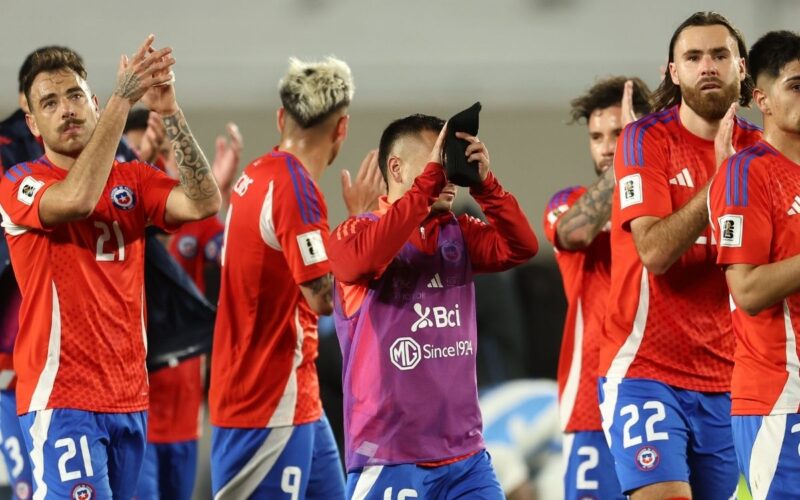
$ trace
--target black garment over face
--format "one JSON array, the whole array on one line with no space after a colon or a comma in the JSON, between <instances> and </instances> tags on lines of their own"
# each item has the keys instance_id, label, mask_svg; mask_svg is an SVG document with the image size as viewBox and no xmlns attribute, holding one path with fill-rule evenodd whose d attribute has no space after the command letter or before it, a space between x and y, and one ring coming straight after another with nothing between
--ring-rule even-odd
<instances>
[{"instance_id":1,"label":"black garment over face","mask_svg":"<svg viewBox=\"0 0 800 500\"><path fill-rule=\"evenodd\" d=\"M481 181L477 162L468 162L465 155L469 142L465 140L456 138L455 132L464 132L473 136L478 135L479 121L479 115L481 108L481 102L477 102L469 108L456 114L448 121L444 147L444 164L448 181L460 186L470 186L479 185Z\"/></svg>"}]
</instances>

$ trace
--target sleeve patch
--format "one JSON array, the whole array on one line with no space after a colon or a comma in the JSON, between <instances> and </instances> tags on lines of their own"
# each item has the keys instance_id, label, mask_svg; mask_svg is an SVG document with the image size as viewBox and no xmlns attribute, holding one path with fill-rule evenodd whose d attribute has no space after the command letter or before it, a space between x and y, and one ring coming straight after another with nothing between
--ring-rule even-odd
<instances>
[{"instance_id":1,"label":"sleeve patch","mask_svg":"<svg viewBox=\"0 0 800 500\"><path fill-rule=\"evenodd\" d=\"M642 180L641 175L637 173L623 177L619 182L620 204L623 209L634 205L643 203Z\"/></svg>"},{"instance_id":2,"label":"sleeve patch","mask_svg":"<svg viewBox=\"0 0 800 500\"><path fill-rule=\"evenodd\" d=\"M725 215L718 218L720 230L720 246L727 247L742 247L743 223L743 215Z\"/></svg>"},{"instance_id":3,"label":"sleeve patch","mask_svg":"<svg viewBox=\"0 0 800 500\"><path fill-rule=\"evenodd\" d=\"M27 205L31 206L36 194L45 183L43 181L39 181L30 176L26 176L20 184L17 195L17 199L21 202Z\"/></svg>"},{"instance_id":4,"label":"sleeve patch","mask_svg":"<svg viewBox=\"0 0 800 500\"><path fill-rule=\"evenodd\" d=\"M320 230L314 230L297 236L297 242L305 265L307 266L327 260L327 256Z\"/></svg>"}]
</instances>

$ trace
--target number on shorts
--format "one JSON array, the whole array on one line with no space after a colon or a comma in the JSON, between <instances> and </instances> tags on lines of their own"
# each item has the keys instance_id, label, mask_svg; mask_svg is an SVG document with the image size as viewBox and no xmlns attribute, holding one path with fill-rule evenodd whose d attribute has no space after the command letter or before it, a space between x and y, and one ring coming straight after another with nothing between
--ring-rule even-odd
<instances>
[{"instance_id":1,"label":"number on shorts","mask_svg":"<svg viewBox=\"0 0 800 500\"><path fill-rule=\"evenodd\" d=\"M281 481L281 487L282 491L291 495L291 500L297 500L299 496L301 484L301 478L302 472L300 468L295 466L288 466L284 468Z\"/></svg>"},{"instance_id":2,"label":"number on shorts","mask_svg":"<svg viewBox=\"0 0 800 500\"><path fill-rule=\"evenodd\" d=\"M648 442L663 440L669 440L668 432L655 432L655 424L662 421L666 418L666 414L664 404L659 401L648 401L643 404L643 409L656 411L645 421L645 428L646 438ZM638 407L634 404L624 406L620 411L620 416L631 415L629 419L625 424L623 428L623 447L627 448L638 445L642 443L642 436L631 436L630 431L633 426L639 421L639 412Z\"/></svg>"},{"instance_id":3,"label":"number on shorts","mask_svg":"<svg viewBox=\"0 0 800 500\"><path fill-rule=\"evenodd\" d=\"M794 434L795 433L800 432L800 423L797 423L792 426L790 430L790 433ZM800 445L798 445L798 455L800 455Z\"/></svg>"},{"instance_id":4,"label":"number on shorts","mask_svg":"<svg viewBox=\"0 0 800 500\"><path fill-rule=\"evenodd\" d=\"M403 500L415 498L418 498L418 494L416 490L409 488L404 488L399 491L397 495L396 500ZM393 496L393 488L389 487L384 490L383 500L394 500Z\"/></svg>"},{"instance_id":5,"label":"number on shorts","mask_svg":"<svg viewBox=\"0 0 800 500\"><path fill-rule=\"evenodd\" d=\"M13 463L10 473L13 478L17 478L24 468L24 460L21 454L21 449L19 441L15 436L10 436L5 440L3 444L9 458Z\"/></svg>"},{"instance_id":6,"label":"number on shorts","mask_svg":"<svg viewBox=\"0 0 800 500\"><path fill-rule=\"evenodd\" d=\"M587 472L596 468L599 464L599 453L596 447L588 446L581 446L577 452L577 456L589 457L578 466L577 471L576 486L578 490L595 490L599 488L599 484L597 480L586 480L586 474Z\"/></svg>"},{"instance_id":7,"label":"number on shorts","mask_svg":"<svg viewBox=\"0 0 800 500\"><path fill-rule=\"evenodd\" d=\"M67 471L67 462L76 456L76 447L73 438L63 438L56 441L54 446L56 449L66 447L66 451L60 457L58 463L60 478L62 482L72 481L83 477L80 469L72 471ZM93 470L87 436L83 435L79 440L85 475L85 477L93 477Z\"/></svg>"},{"instance_id":8,"label":"number on shorts","mask_svg":"<svg viewBox=\"0 0 800 500\"><path fill-rule=\"evenodd\" d=\"M95 227L101 231L96 244L96 261L115 261L115 256L114 252L104 252L105 245L111 238L111 232L108 225L104 222L96 221L94 223ZM113 221L112 226L117 244L117 260L121 261L125 261L125 249L123 235L120 227L118 221Z\"/></svg>"}]
</instances>

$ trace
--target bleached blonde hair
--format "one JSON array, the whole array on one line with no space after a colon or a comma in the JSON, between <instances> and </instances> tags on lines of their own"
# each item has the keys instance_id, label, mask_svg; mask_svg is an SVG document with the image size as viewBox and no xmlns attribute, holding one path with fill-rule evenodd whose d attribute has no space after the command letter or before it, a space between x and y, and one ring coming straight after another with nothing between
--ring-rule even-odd
<instances>
[{"instance_id":1,"label":"bleached blonde hair","mask_svg":"<svg viewBox=\"0 0 800 500\"><path fill-rule=\"evenodd\" d=\"M302 61L293 57L289 59L289 69L279 83L279 93L284 108L295 121L303 128L309 128L323 121L333 113L349 105L355 92L350 68L344 61L328 56L323 61L315 62Z\"/></svg>"}]
</instances>

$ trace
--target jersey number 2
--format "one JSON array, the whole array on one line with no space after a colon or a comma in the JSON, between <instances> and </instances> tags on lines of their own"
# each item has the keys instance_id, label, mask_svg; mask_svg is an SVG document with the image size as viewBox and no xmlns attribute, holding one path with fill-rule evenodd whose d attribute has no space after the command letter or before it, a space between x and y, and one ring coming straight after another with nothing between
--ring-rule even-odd
<instances>
[{"instance_id":1,"label":"jersey number 2","mask_svg":"<svg viewBox=\"0 0 800 500\"><path fill-rule=\"evenodd\" d=\"M97 240L96 247L96 260L105 262L117 260L120 261L125 261L125 245L123 235L120 227L118 221L113 221L112 227L117 246L116 253L112 252L105 252L106 243L112 238L108 223L95 221L94 226L101 231Z\"/></svg>"}]
</instances>

